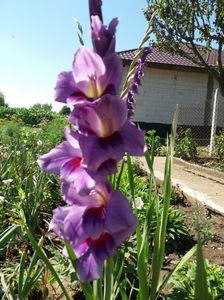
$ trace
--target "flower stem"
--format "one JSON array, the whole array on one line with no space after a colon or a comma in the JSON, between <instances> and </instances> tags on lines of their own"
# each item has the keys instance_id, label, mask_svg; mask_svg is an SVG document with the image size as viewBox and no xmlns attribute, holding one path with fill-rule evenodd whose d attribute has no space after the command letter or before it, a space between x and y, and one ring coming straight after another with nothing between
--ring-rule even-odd
<instances>
[{"instance_id":1,"label":"flower stem","mask_svg":"<svg viewBox=\"0 0 224 300\"><path fill-rule=\"evenodd\" d=\"M94 281L93 284L93 289L95 297L95 299L100 300L104 299L102 297L102 280L101 278L99 279Z\"/></svg>"},{"instance_id":2,"label":"flower stem","mask_svg":"<svg viewBox=\"0 0 224 300\"><path fill-rule=\"evenodd\" d=\"M112 300L113 298L113 290L112 292L113 286L113 257L107 259L105 266L104 281L104 300Z\"/></svg>"}]
</instances>

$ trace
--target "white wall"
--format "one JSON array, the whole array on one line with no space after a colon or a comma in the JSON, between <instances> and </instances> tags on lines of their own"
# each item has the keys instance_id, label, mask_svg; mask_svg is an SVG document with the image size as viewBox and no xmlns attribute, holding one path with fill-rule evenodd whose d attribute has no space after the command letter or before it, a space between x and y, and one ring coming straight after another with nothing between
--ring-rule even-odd
<instances>
[{"instance_id":1,"label":"white wall","mask_svg":"<svg viewBox=\"0 0 224 300\"><path fill-rule=\"evenodd\" d=\"M180 115L179 124L190 125L203 125L204 115L204 104L206 99L208 75L203 73L188 72L169 70L165 70L152 68L148 68L144 70L145 75L142 81L142 85L139 90L139 95L136 96L136 103L135 120L150 123L159 123L170 124L172 120L173 111L176 104L180 104L181 110Z\"/></svg>"}]
</instances>

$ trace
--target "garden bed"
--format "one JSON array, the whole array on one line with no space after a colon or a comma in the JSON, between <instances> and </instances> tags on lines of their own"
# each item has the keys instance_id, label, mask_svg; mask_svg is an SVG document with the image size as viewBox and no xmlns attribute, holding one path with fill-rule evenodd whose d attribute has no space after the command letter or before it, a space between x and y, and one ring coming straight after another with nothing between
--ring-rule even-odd
<instances>
[{"instance_id":1,"label":"garden bed","mask_svg":"<svg viewBox=\"0 0 224 300\"><path fill-rule=\"evenodd\" d=\"M224 216L223 216L212 211L211 210L200 207L199 212L200 217L199 220L201 229L201 233L207 236L209 240L205 244L203 248L205 257L211 263L217 264L224 267L224 232L223 228L224 220ZM191 242L196 244L197 237L197 233L193 225L194 221L192 216L194 216L196 210L198 210L198 206L192 203L185 199L184 202L174 205L173 204L173 208L181 210L184 214L184 221L187 226L189 230L190 235L192 239ZM183 251L177 252L179 251L170 253L167 257L167 261L175 260L183 254ZM191 245L186 245L186 251Z\"/></svg>"}]
</instances>

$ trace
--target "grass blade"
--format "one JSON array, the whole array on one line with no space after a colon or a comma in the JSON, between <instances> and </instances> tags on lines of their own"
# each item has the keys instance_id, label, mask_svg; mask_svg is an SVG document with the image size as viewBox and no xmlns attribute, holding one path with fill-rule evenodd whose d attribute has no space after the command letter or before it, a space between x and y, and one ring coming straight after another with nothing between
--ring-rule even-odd
<instances>
[{"instance_id":1,"label":"grass blade","mask_svg":"<svg viewBox=\"0 0 224 300\"><path fill-rule=\"evenodd\" d=\"M38 255L45 264L57 281L59 285L63 292L66 299L67 300L71 300L71 299L68 294L57 273L52 265L46 255L35 240L30 230L26 227L26 229L27 235L33 247L36 251Z\"/></svg>"},{"instance_id":2,"label":"grass blade","mask_svg":"<svg viewBox=\"0 0 224 300\"><path fill-rule=\"evenodd\" d=\"M161 216L158 216L156 233L155 236L153 252L152 265L151 287L150 296L150 300L156 299L160 276L161 270L163 264L165 249L166 236L166 232L168 217L168 213L170 205L171 191L171 174L172 156L169 154L167 154L165 169L164 176L164 182L163 186L164 194L163 208Z\"/></svg>"},{"instance_id":3,"label":"grass blade","mask_svg":"<svg viewBox=\"0 0 224 300\"><path fill-rule=\"evenodd\" d=\"M113 257L109 257L111 258L108 258L105 265L104 282L104 300L112 300L113 298L113 264Z\"/></svg>"},{"instance_id":4,"label":"grass blade","mask_svg":"<svg viewBox=\"0 0 224 300\"><path fill-rule=\"evenodd\" d=\"M24 274L25 268L25 263L26 255L27 254L23 253L20 260L19 270L17 271L19 271L18 286L18 299L23 299L22 293L23 285Z\"/></svg>"},{"instance_id":5,"label":"grass blade","mask_svg":"<svg viewBox=\"0 0 224 300\"><path fill-rule=\"evenodd\" d=\"M125 164L124 159L122 162L120 171L117 178L116 185L116 189L118 190L119 189L122 176L124 168L124 162Z\"/></svg>"},{"instance_id":6,"label":"grass blade","mask_svg":"<svg viewBox=\"0 0 224 300\"><path fill-rule=\"evenodd\" d=\"M173 269L169 273L165 278L160 284L157 291L157 296L159 296L162 291L166 286L168 284L172 277L179 269L183 267L183 266L195 253L197 249L197 246L195 245L185 254Z\"/></svg>"},{"instance_id":7,"label":"grass blade","mask_svg":"<svg viewBox=\"0 0 224 300\"><path fill-rule=\"evenodd\" d=\"M17 232L19 230L20 226L20 225L13 224L13 225L6 229L0 236L0 249L4 248L4 247Z\"/></svg>"},{"instance_id":8,"label":"grass blade","mask_svg":"<svg viewBox=\"0 0 224 300\"><path fill-rule=\"evenodd\" d=\"M202 247L202 243L200 237L199 238L197 246L197 257L196 274L195 289L195 293L194 300L201 300L201 299L205 300L209 300L209 296L207 284L206 273L205 267L203 254Z\"/></svg>"},{"instance_id":9,"label":"grass blade","mask_svg":"<svg viewBox=\"0 0 224 300\"><path fill-rule=\"evenodd\" d=\"M30 280L26 280L26 282L24 284L22 292L22 296L23 298L21 299L26 299L26 298L31 290L32 288L39 279L44 270L44 267L41 267L40 269L36 271L36 272Z\"/></svg>"},{"instance_id":10,"label":"grass blade","mask_svg":"<svg viewBox=\"0 0 224 300\"><path fill-rule=\"evenodd\" d=\"M135 193L134 178L133 169L131 157L128 155L127 154L127 159L128 173L129 183L131 192L132 200L135 208Z\"/></svg>"}]
</instances>

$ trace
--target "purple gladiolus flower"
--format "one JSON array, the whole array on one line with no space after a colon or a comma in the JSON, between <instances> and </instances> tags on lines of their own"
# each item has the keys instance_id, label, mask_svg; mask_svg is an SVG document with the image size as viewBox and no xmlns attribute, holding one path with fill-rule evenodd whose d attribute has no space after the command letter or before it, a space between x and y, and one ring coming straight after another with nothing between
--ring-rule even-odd
<instances>
[{"instance_id":1,"label":"purple gladiolus flower","mask_svg":"<svg viewBox=\"0 0 224 300\"><path fill-rule=\"evenodd\" d=\"M83 197L83 199L79 198L73 200L73 204L69 206L60 207L54 210L53 218L51 222L50 229L55 231L60 236L65 239L74 247L89 237L96 239L100 236L103 231L109 232L111 234L117 234L117 240L120 243L128 237L132 233L135 228L136 220L126 198L118 191L113 191L109 185L104 182L97 186L89 192L88 196Z\"/></svg>"},{"instance_id":2,"label":"purple gladiolus flower","mask_svg":"<svg viewBox=\"0 0 224 300\"><path fill-rule=\"evenodd\" d=\"M63 72L58 76L58 80L56 86L55 100L61 102L66 102L73 105L79 102L85 102L93 100L98 98L107 93L115 94L117 91L121 82L122 76L122 66L120 58L115 54L113 53L103 59L97 54L88 48L83 46L76 52L73 63L73 72Z\"/></svg>"},{"instance_id":3,"label":"purple gladiolus flower","mask_svg":"<svg viewBox=\"0 0 224 300\"><path fill-rule=\"evenodd\" d=\"M92 16L98 16L103 23L102 9L101 11L102 1L100 0L89 0L89 10L90 20Z\"/></svg>"},{"instance_id":4,"label":"purple gladiolus flower","mask_svg":"<svg viewBox=\"0 0 224 300\"><path fill-rule=\"evenodd\" d=\"M97 53L102 57L103 57L110 54L115 52L115 36L116 28L119 22L118 18L114 18L110 23L108 27L104 26L99 17L98 16L94 16L92 17L91 30L91 35L94 48L96 52Z\"/></svg>"},{"instance_id":5,"label":"purple gladiolus flower","mask_svg":"<svg viewBox=\"0 0 224 300\"><path fill-rule=\"evenodd\" d=\"M99 270L97 278L100 276L104 260L115 253L116 248L134 231L136 224L136 219L132 212L127 200L119 191L112 191L110 185L107 183L101 183L86 196L83 200L79 199L78 200L74 199L74 204L70 206L60 207L54 210L53 218L50 225L50 229L55 231L57 235L61 237L71 244L78 258L77 267L77 271L81 281L87 281L96 279L94 271L91 266L94 260Z\"/></svg>"},{"instance_id":6,"label":"purple gladiolus flower","mask_svg":"<svg viewBox=\"0 0 224 300\"><path fill-rule=\"evenodd\" d=\"M127 118L127 108L124 102L120 100L117 96L105 95L102 98L87 105L83 106L76 106L71 115L70 122L76 124L80 132L81 133L76 132L76 137L79 141L80 146L83 152L83 166L87 167L90 170L94 170L98 169L100 165L109 159L112 159L119 162L126 152L131 155L140 156L144 154L145 149L144 132L140 130L131 122Z\"/></svg>"},{"instance_id":7,"label":"purple gladiolus flower","mask_svg":"<svg viewBox=\"0 0 224 300\"><path fill-rule=\"evenodd\" d=\"M77 274L81 282L86 282L98 279L101 275L105 258L115 255L117 247L132 234L136 226L136 219L126 198L118 191L113 190L111 185L106 177L116 172L117 164L125 154L140 156L144 154L145 149L144 132L138 129L129 118L130 113L134 108L134 96L138 91L140 80L143 75L142 68L148 53L146 49L137 64L126 102L122 101L117 94L122 78L122 65L121 60L115 52L115 36L118 19L116 18L111 21L108 27L104 25L101 8L102 0L89 0L89 7L91 23L91 35L94 51L83 46L75 53L71 71L59 73L55 89L55 100L61 102L69 104L74 106L68 121L73 125L70 129L65 129L65 140L48 153L41 156L38 160L40 167L46 172L59 174L61 182L61 192L66 205L54 209L50 229L72 246L77 258L75 262Z\"/></svg>"},{"instance_id":8,"label":"purple gladiolus flower","mask_svg":"<svg viewBox=\"0 0 224 300\"><path fill-rule=\"evenodd\" d=\"M136 65L135 72L131 83L129 87L129 91L127 96L126 103L128 110L128 117L130 118L133 116L135 107L135 94L138 94L138 86L141 85L141 78L144 76L143 69L148 54L151 53L151 48L148 47L143 50L141 57L138 61Z\"/></svg>"},{"instance_id":9,"label":"purple gladiolus flower","mask_svg":"<svg viewBox=\"0 0 224 300\"><path fill-rule=\"evenodd\" d=\"M116 163L111 159L104 162L96 171L91 171L82 166L82 152L79 146L78 142L74 136L71 130L67 129L66 128L65 133L67 140L57 146L48 153L42 156L38 159L38 163L45 172L58 174L63 182L67 182L71 184L75 187L77 193L84 194L94 187L96 183L106 176L115 172L116 172Z\"/></svg>"}]
</instances>

